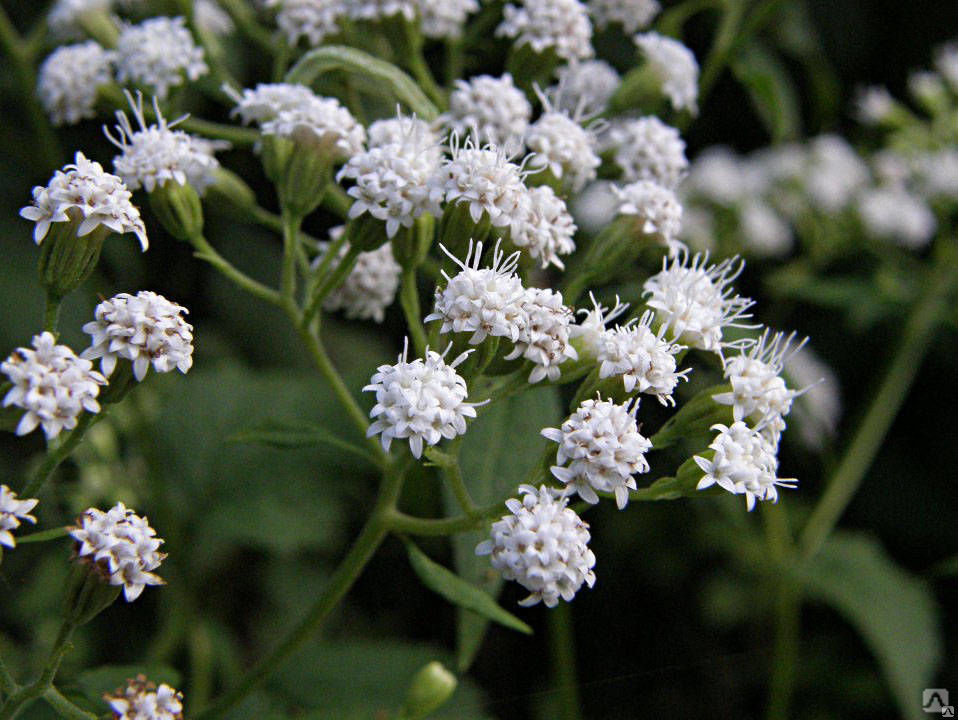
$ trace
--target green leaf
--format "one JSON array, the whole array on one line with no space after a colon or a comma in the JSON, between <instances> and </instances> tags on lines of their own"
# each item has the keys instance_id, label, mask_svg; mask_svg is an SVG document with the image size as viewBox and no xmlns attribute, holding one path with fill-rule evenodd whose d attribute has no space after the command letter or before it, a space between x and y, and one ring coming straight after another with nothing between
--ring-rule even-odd
<instances>
[{"instance_id":1,"label":"green leaf","mask_svg":"<svg viewBox=\"0 0 958 720\"><path fill-rule=\"evenodd\" d=\"M323 427L311 424L287 423L276 421L268 421L267 423L239 432L228 438L227 442L241 444L256 444L281 449L296 449L326 445L344 450L369 460L369 453L364 449L338 437Z\"/></svg>"},{"instance_id":2,"label":"green leaf","mask_svg":"<svg viewBox=\"0 0 958 720\"><path fill-rule=\"evenodd\" d=\"M926 717L920 705L921 689L932 686L942 655L942 644L939 611L931 591L926 583L908 574L894 563L875 539L861 533L841 532L832 536L815 557L795 570L808 596L823 601L838 610L858 631L875 656L896 699L903 717L915 719Z\"/></svg>"},{"instance_id":3,"label":"green leaf","mask_svg":"<svg viewBox=\"0 0 958 720\"><path fill-rule=\"evenodd\" d=\"M464 482L475 501L483 506L515 496L519 484L529 480L529 474L539 462L548 443L539 433L543 427L558 427L564 416L557 388L539 387L484 409L463 438L460 459ZM454 565L459 576L483 589L493 597L497 597L503 584L500 574L492 569L487 557L475 556L475 546L488 537L488 529L456 535L453 539ZM457 661L459 670L463 671L469 667L478 651L488 626L488 620L469 610L459 610L457 618ZM446 494L446 505L449 512L458 512L458 507L450 492Z\"/></svg>"},{"instance_id":4,"label":"green leaf","mask_svg":"<svg viewBox=\"0 0 958 720\"><path fill-rule=\"evenodd\" d=\"M488 594L432 560L411 542L407 541L406 546L411 566L419 578L427 587L457 606L473 611L485 618L522 633L529 634L533 632L531 627L498 605L494 599Z\"/></svg>"},{"instance_id":5,"label":"green leaf","mask_svg":"<svg viewBox=\"0 0 958 720\"><path fill-rule=\"evenodd\" d=\"M118 689L126 686L128 680L133 679L142 674L150 681L156 684L166 683L176 688L180 687L182 680L180 673L167 665L105 665L82 672L77 678L75 683L82 695L92 702L102 704L104 695L113 693Z\"/></svg>"},{"instance_id":6,"label":"green leaf","mask_svg":"<svg viewBox=\"0 0 958 720\"><path fill-rule=\"evenodd\" d=\"M403 102L422 119L432 122L438 115L438 111L411 77L394 65L355 48L340 46L327 46L314 49L306 53L290 70L286 76L286 82L303 84L308 86L321 75L336 70L341 70L362 78L372 78L390 89L395 98Z\"/></svg>"},{"instance_id":7,"label":"green leaf","mask_svg":"<svg viewBox=\"0 0 958 720\"><path fill-rule=\"evenodd\" d=\"M731 68L735 76L745 87L749 93L754 107L775 142L797 138L801 132L801 117L798 98L794 83L779 59L762 45L756 41L752 41L738 52L731 64Z\"/></svg>"}]
</instances>

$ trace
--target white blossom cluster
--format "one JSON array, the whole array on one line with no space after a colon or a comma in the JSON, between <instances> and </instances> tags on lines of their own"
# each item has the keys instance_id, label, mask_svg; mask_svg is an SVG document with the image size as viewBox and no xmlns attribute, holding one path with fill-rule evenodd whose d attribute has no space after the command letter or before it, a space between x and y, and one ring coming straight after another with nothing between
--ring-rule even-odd
<instances>
[{"instance_id":1,"label":"white blossom cluster","mask_svg":"<svg viewBox=\"0 0 958 720\"><path fill-rule=\"evenodd\" d=\"M698 90L699 66L694 54L682 43L654 32L635 35L634 41L662 84L662 91L670 101L674 110L685 110L694 115L698 114Z\"/></svg>"},{"instance_id":2,"label":"white blossom cluster","mask_svg":"<svg viewBox=\"0 0 958 720\"><path fill-rule=\"evenodd\" d=\"M591 42L592 28L587 9L579 0L523 0L520 6L508 4L503 9L504 18L495 33L513 39L516 47L527 45L536 53L542 54L550 50L559 58L567 61L590 58L594 53Z\"/></svg>"},{"instance_id":3,"label":"white blossom cluster","mask_svg":"<svg viewBox=\"0 0 958 720\"><path fill-rule=\"evenodd\" d=\"M82 27L84 16L95 14L108 15L112 8L112 0L56 0L47 14L47 22L51 32L54 37L61 40L80 40L84 35Z\"/></svg>"},{"instance_id":4,"label":"white blossom cluster","mask_svg":"<svg viewBox=\"0 0 958 720\"><path fill-rule=\"evenodd\" d=\"M301 38L305 38L310 46L319 46L327 37L335 35L340 31L339 20L344 14L343 0L266 0L267 7L277 8L276 22L279 28L285 35L290 46L295 47Z\"/></svg>"},{"instance_id":5,"label":"white blossom cluster","mask_svg":"<svg viewBox=\"0 0 958 720\"><path fill-rule=\"evenodd\" d=\"M867 232L874 237L889 240L911 249L916 249L926 246L931 240L937 227L937 221L933 212L927 202L902 186L887 186L867 189L860 194L857 203L857 211Z\"/></svg>"},{"instance_id":6,"label":"white blossom cluster","mask_svg":"<svg viewBox=\"0 0 958 720\"><path fill-rule=\"evenodd\" d=\"M183 720L183 694L166 684L160 684L158 688L154 683L147 681L145 676L140 675L134 679L130 679L126 687L118 689L113 695L108 695L104 698L111 708L114 720Z\"/></svg>"},{"instance_id":7,"label":"white blossom cluster","mask_svg":"<svg viewBox=\"0 0 958 720\"><path fill-rule=\"evenodd\" d=\"M131 602L140 596L147 585L161 585L164 581L154 573L166 556L158 550L164 541L158 537L146 518L140 516L120 502L106 512L93 508L88 509L77 520L76 525L70 529L70 535L76 542L76 558L82 563L88 564L113 586L122 586L126 601Z\"/></svg>"},{"instance_id":8,"label":"white blossom cluster","mask_svg":"<svg viewBox=\"0 0 958 720\"><path fill-rule=\"evenodd\" d=\"M478 11L480 7L478 0L418 0L422 34L427 38L455 40L461 36L463 27L469 15Z\"/></svg>"},{"instance_id":9,"label":"white blossom cluster","mask_svg":"<svg viewBox=\"0 0 958 720\"><path fill-rule=\"evenodd\" d=\"M0 484L0 546L14 548L16 544L12 531L16 530L23 522L36 523L36 517L30 514L39 501L31 498L22 499L6 485Z\"/></svg>"},{"instance_id":10,"label":"white blossom cluster","mask_svg":"<svg viewBox=\"0 0 958 720\"><path fill-rule=\"evenodd\" d=\"M539 260L543 268L551 265L564 269L564 264L559 256L571 254L575 249L574 235L576 226L564 200L560 197L548 185L531 188L524 194L520 212L511 225L509 238L512 245L525 251L534 259Z\"/></svg>"},{"instance_id":11,"label":"white blossom cluster","mask_svg":"<svg viewBox=\"0 0 958 720\"><path fill-rule=\"evenodd\" d=\"M661 6L658 0L588 0L588 9L596 27L601 29L613 24L618 24L628 34L634 33L638 30L647 27L661 10Z\"/></svg>"},{"instance_id":12,"label":"white blossom cluster","mask_svg":"<svg viewBox=\"0 0 958 720\"><path fill-rule=\"evenodd\" d=\"M557 85L550 89L550 94L554 97L556 109L574 116L581 113L584 117L600 113L606 109L609 100L619 86L621 79L614 68L603 60L592 59L571 62L559 68L557 72L558 80Z\"/></svg>"},{"instance_id":13,"label":"white blossom cluster","mask_svg":"<svg viewBox=\"0 0 958 720\"><path fill-rule=\"evenodd\" d=\"M618 202L617 215L634 217L641 233L654 237L667 248L670 257L684 249L684 245L679 238L682 226L683 208L672 190L652 180L639 180L622 187L613 185L611 189Z\"/></svg>"},{"instance_id":14,"label":"white blossom cluster","mask_svg":"<svg viewBox=\"0 0 958 720\"><path fill-rule=\"evenodd\" d=\"M451 132L467 138L474 133L478 135L478 142L507 146L517 142L524 136L532 114L532 106L523 92L515 86L512 76L507 72L499 78L483 74L467 80L457 80L449 98L449 110L443 116L444 125Z\"/></svg>"},{"instance_id":15,"label":"white blossom cluster","mask_svg":"<svg viewBox=\"0 0 958 720\"><path fill-rule=\"evenodd\" d=\"M549 108L528 129L525 136L526 147L535 155L535 163L547 168L558 179L563 180L570 192L577 193L589 182L595 179L601 161L596 152L597 142L594 134L566 113Z\"/></svg>"},{"instance_id":16,"label":"white blossom cluster","mask_svg":"<svg viewBox=\"0 0 958 720\"><path fill-rule=\"evenodd\" d=\"M393 303L399 285L401 266L395 261L391 245L387 243L375 250L360 253L353 268L341 284L328 295L324 302L324 308L331 312L343 310L347 318L364 320L371 319L378 323L383 322L385 310ZM330 243L323 242L313 265L314 269L322 261L329 249ZM330 240L336 241L346 229L343 225L330 230ZM338 255L339 261L348 252L349 245L345 242Z\"/></svg>"},{"instance_id":17,"label":"white blossom cluster","mask_svg":"<svg viewBox=\"0 0 958 720\"><path fill-rule=\"evenodd\" d=\"M113 77L113 67L116 57L115 52L106 50L93 40L82 43L59 47L46 58L39 68L37 91L40 101L52 124L57 126L78 124L81 120L95 117L95 106L98 88L111 82Z\"/></svg>"},{"instance_id":18,"label":"white blossom cluster","mask_svg":"<svg viewBox=\"0 0 958 720\"><path fill-rule=\"evenodd\" d=\"M564 305L562 295L549 289L526 288L519 299L521 317L514 349L503 358L508 361L520 357L533 362L535 366L529 376L529 382L534 384L545 378L556 382L561 376L560 365L567 360L576 360L579 356L570 341L570 332L574 316L573 311Z\"/></svg>"},{"instance_id":19,"label":"white blossom cluster","mask_svg":"<svg viewBox=\"0 0 958 720\"><path fill-rule=\"evenodd\" d=\"M150 87L159 99L165 99L171 89L180 85L186 80L195 81L209 72L209 68L205 61L203 48L196 44L182 17L157 17L148 19L137 25L126 25L121 28L116 48L116 75L118 82Z\"/></svg>"},{"instance_id":20,"label":"white blossom cluster","mask_svg":"<svg viewBox=\"0 0 958 720\"><path fill-rule=\"evenodd\" d=\"M614 124L609 130L608 143L614 150L614 161L621 168L623 179L627 182L642 180L653 180L667 188L676 188L688 171L688 162L685 152L686 146L677 130L652 115Z\"/></svg>"}]
</instances>

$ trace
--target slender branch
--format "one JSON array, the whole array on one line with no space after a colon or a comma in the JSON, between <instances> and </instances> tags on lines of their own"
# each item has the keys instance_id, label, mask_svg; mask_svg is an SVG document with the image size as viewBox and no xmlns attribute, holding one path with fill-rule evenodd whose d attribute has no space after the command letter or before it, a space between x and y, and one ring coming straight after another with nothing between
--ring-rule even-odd
<instances>
[{"instance_id":1,"label":"slender branch","mask_svg":"<svg viewBox=\"0 0 958 720\"><path fill-rule=\"evenodd\" d=\"M213 139L225 140L238 147L247 147L251 146L260 140L260 133L254 129L215 122L191 116L182 120L177 127L188 132Z\"/></svg>"},{"instance_id":2,"label":"slender branch","mask_svg":"<svg viewBox=\"0 0 958 720\"><path fill-rule=\"evenodd\" d=\"M77 625L70 621L65 621L62 625L56 641L50 653L39 678L33 683L21 687L8 697L0 708L0 720L10 720L16 716L24 706L28 705L41 696L51 687L63 657L70 647L70 640Z\"/></svg>"},{"instance_id":3,"label":"slender branch","mask_svg":"<svg viewBox=\"0 0 958 720\"><path fill-rule=\"evenodd\" d=\"M19 688L13 676L7 667L1 656L0 657L0 689L6 694L14 694Z\"/></svg>"},{"instance_id":4,"label":"slender branch","mask_svg":"<svg viewBox=\"0 0 958 720\"><path fill-rule=\"evenodd\" d=\"M728 0L720 21L716 36L702 69L699 86L699 98L700 104L710 91L724 68L735 44L737 35L745 13L745 0Z\"/></svg>"},{"instance_id":5,"label":"slender branch","mask_svg":"<svg viewBox=\"0 0 958 720\"><path fill-rule=\"evenodd\" d=\"M282 296L276 290L251 278L234 266L214 249L202 235L190 239L196 250L195 256L208 262L241 288L265 301L278 306L283 306Z\"/></svg>"},{"instance_id":6,"label":"slender branch","mask_svg":"<svg viewBox=\"0 0 958 720\"><path fill-rule=\"evenodd\" d=\"M59 539L67 536L69 533L68 527L57 527L46 530L36 532L22 536L16 537L17 544L31 543L36 542L42 542Z\"/></svg>"},{"instance_id":7,"label":"slender branch","mask_svg":"<svg viewBox=\"0 0 958 720\"><path fill-rule=\"evenodd\" d=\"M73 703L61 694L55 687L52 686L43 693L43 699L50 707L56 711L59 716L71 720L98 720L98 716L93 713L85 711Z\"/></svg>"},{"instance_id":8,"label":"slender branch","mask_svg":"<svg viewBox=\"0 0 958 720\"><path fill-rule=\"evenodd\" d=\"M488 520L501 516L505 511L503 501L493 504L476 508L472 515L462 515L444 518L422 518L395 511L388 518L390 529L394 532L425 537L440 536L447 536L478 529Z\"/></svg>"},{"instance_id":9,"label":"slender branch","mask_svg":"<svg viewBox=\"0 0 958 720\"><path fill-rule=\"evenodd\" d=\"M415 267L411 265L403 269L401 278L400 301L417 356L422 358L425 354L427 342L425 330L422 323L420 305Z\"/></svg>"},{"instance_id":10,"label":"slender branch","mask_svg":"<svg viewBox=\"0 0 958 720\"><path fill-rule=\"evenodd\" d=\"M299 244L298 240L302 217L296 216L284 209L282 214L283 228L283 256L281 272L280 290L281 298L285 306L298 312L298 306L295 295L297 282L296 273L296 260Z\"/></svg>"},{"instance_id":11,"label":"slender branch","mask_svg":"<svg viewBox=\"0 0 958 720\"><path fill-rule=\"evenodd\" d=\"M54 449L49 451L19 495L25 498L34 498L44 484L62 462L68 458L80 442L91 425L104 416L107 411L105 407L99 414L84 412L78 420L77 424L64 441Z\"/></svg>"},{"instance_id":12,"label":"slender branch","mask_svg":"<svg viewBox=\"0 0 958 720\"><path fill-rule=\"evenodd\" d=\"M580 720L582 716L576 676L575 646L571 608L568 603L560 603L548 613L548 630L553 672L559 695L559 720Z\"/></svg>"},{"instance_id":13,"label":"slender branch","mask_svg":"<svg viewBox=\"0 0 958 720\"><path fill-rule=\"evenodd\" d=\"M323 303L330 293L342 284L353 269L362 250L356 246L351 245L342 259L337 261L335 269L320 283L308 300L308 304L302 315L301 325L305 326L309 324L319 311Z\"/></svg>"},{"instance_id":14,"label":"slender branch","mask_svg":"<svg viewBox=\"0 0 958 720\"><path fill-rule=\"evenodd\" d=\"M61 306L61 299L48 292L46 296L46 300L43 326L45 330L55 334L57 333L57 328Z\"/></svg>"}]
</instances>

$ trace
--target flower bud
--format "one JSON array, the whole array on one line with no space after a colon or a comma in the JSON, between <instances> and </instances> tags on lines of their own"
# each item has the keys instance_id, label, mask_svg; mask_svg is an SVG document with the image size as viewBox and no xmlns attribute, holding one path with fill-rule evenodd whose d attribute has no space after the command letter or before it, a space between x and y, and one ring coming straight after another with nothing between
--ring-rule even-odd
<instances>
[{"instance_id":1,"label":"flower bud","mask_svg":"<svg viewBox=\"0 0 958 720\"><path fill-rule=\"evenodd\" d=\"M296 217L305 217L318 207L326 188L330 181L333 162L332 149L324 143L301 142L279 137L265 137L263 144L263 163L268 177L276 184L281 206Z\"/></svg>"},{"instance_id":2,"label":"flower bud","mask_svg":"<svg viewBox=\"0 0 958 720\"><path fill-rule=\"evenodd\" d=\"M376 250L388 241L388 237L386 233L385 222L374 218L369 215L363 215L350 221L346 227L349 245L365 252ZM407 234L407 229L403 228L399 234Z\"/></svg>"},{"instance_id":3,"label":"flower bud","mask_svg":"<svg viewBox=\"0 0 958 720\"><path fill-rule=\"evenodd\" d=\"M427 717L447 702L454 692L458 684L455 676L450 672L438 661L432 661L419 670L412 680L406 698L399 715L404 720L416 720Z\"/></svg>"},{"instance_id":4,"label":"flower bud","mask_svg":"<svg viewBox=\"0 0 958 720\"><path fill-rule=\"evenodd\" d=\"M149 193L151 207L167 231L177 239L186 241L202 235L204 222L202 205L195 189L189 184L181 185L177 182L166 182Z\"/></svg>"},{"instance_id":5,"label":"flower bud","mask_svg":"<svg viewBox=\"0 0 958 720\"><path fill-rule=\"evenodd\" d=\"M75 626L86 624L113 603L120 594L121 587L104 582L102 570L97 564L78 563L73 566L69 580L63 606L63 618Z\"/></svg>"},{"instance_id":6,"label":"flower bud","mask_svg":"<svg viewBox=\"0 0 958 720\"><path fill-rule=\"evenodd\" d=\"M227 169L220 167L214 173L214 181L207 189L206 199L215 204L225 205L230 208L242 210L247 212L253 210L257 205L255 193L239 175Z\"/></svg>"},{"instance_id":7,"label":"flower bud","mask_svg":"<svg viewBox=\"0 0 958 720\"><path fill-rule=\"evenodd\" d=\"M81 285L92 273L98 262L104 240L110 234L110 230L102 225L85 235L78 235L78 230L83 220L81 216L65 223L61 222L52 224L42 244L39 262L39 271L40 281L51 297L60 300Z\"/></svg>"},{"instance_id":8,"label":"flower bud","mask_svg":"<svg viewBox=\"0 0 958 720\"><path fill-rule=\"evenodd\" d=\"M708 437L712 426L719 423L730 424L733 420L731 406L718 404L713 398L717 394L731 391L731 386L726 384L707 388L701 391L687 402L683 404L675 415L671 417L651 439L654 448L660 449L673 445L683 438L691 438Z\"/></svg>"},{"instance_id":9,"label":"flower bud","mask_svg":"<svg viewBox=\"0 0 958 720\"><path fill-rule=\"evenodd\" d=\"M647 114L653 113L662 105L664 100L661 89L661 81L659 76L648 63L629 71L622 79L621 83L609 100L609 110L616 113L632 110L639 110Z\"/></svg>"}]
</instances>

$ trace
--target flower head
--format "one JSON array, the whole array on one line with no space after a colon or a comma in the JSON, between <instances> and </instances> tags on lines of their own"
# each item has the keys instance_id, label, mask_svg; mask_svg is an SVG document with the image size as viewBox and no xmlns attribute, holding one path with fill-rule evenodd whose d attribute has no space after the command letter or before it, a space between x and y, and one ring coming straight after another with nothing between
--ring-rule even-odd
<instances>
[{"instance_id":1,"label":"flower head","mask_svg":"<svg viewBox=\"0 0 958 720\"><path fill-rule=\"evenodd\" d=\"M95 116L95 106L98 88L111 82L115 53L104 49L93 40L79 44L59 47L45 59L39 69L37 91L42 105L54 126L73 125Z\"/></svg>"},{"instance_id":2,"label":"flower head","mask_svg":"<svg viewBox=\"0 0 958 720\"><path fill-rule=\"evenodd\" d=\"M434 446L443 438L451 439L466 432L466 418L476 418L475 404L466 402L468 394L466 382L454 369L469 355L465 352L448 365L441 354L427 350L425 359L406 360L408 347L405 346L395 365L381 365L363 390L376 393L376 402L369 415L374 419L366 436L380 435L383 448L388 452L392 439L408 439L411 452L417 458L421 457L424 445Z\"/></svg>"},{"instance_id":3,"label":"flower head","mask_svg":"<svg viewBox=\"0 0 958 720\"><path fill-rule=\"evenodd\" d=\"M526 250L532 258L539 260L544 268L551 264L564 269L564 265L559 256L572 253L575 249L574 235L576 227L564 201L548 186L529 188L525 196L521 212L515 219L510 228L510 240L515 246Z\"/></svg>"},{"instance_id":4,"label":"flower head","mask_svg":"<svg viewBox=\"0 0 958 720\"><path fill-rule=\"evenodd\" d=\"M90 564L110 585L123 586L125 600L130 603L139 596L147 585L162 585L164 580L152 572L158 568L165 556L159 549L163 541L149 524L147 518L139 516L121 502L106 512L91 507L77 519L76 525L70 529L70 535L76 542L76 557L81 563Z\"/></svg>"},{"instance_id":5,"label":"flower head","mask_svg":"<svg viewBox=\"0 0 958 720\"><path fill-rule=\"evenodd\" d=\"M354 319L371 319L378 323L383 321L385 309L391 305L395 298L402 267L395 261L390 243L386 243L375 250L360 253L353 268L340 286L333 290L327 297L322 306L328 311L344 310L347 318ZM322 243L314 265L320 263L328 250L329 243ZM330 230L331 240L339 239L345 229L342 225ZM341 247L338 260L345 256L349 247L348 242Z\"/></svg>"},{"instance_id":6,"label":"flower head","mask_svg":"<svg viewBox=\"0 0 958 720\"><path fill-rule=\"evenodd\" d=\"M764 200L754 199L746 202L741 209L739 225L744 245L752 255L763 257L780 257L787 255L793 244L793 237L790 227L780 215Z\"/></svg>"},{"instance_id":7,"label":"flower head","mask_svg":"<svg viewBox=\"0 0 958 720\"><path fill-rule=\"evenodd\" d=\"M93 371L91 361L77 357L69 347L57 344L54 336L47 331L32 338L33 349L19 347L0 365L0 369L13 385L4 398L3 407L13 405L26 410L16 429L16 435L28 434L40 424L49 440L55 437L64 429L71 429L76 426L78 417L84 410L91 413L99 412L100 406L96 399L106 380L99 372Z\"/></svg>"},{"instance_id":8,"label":"flower head","mask_svg":"<svg viewBox=\"0 0 958 720\"><path fill-rule=\"evenodd\" d=\"M46 18L52 35L56 38L64 40L76 40L83 37L82 23L84 15L98 13L109 13L112 4L111 0L56 0Z\"/></svg>"},{"instance_id":9,"label":"flower head","mask_svg":"<svg viewBox=\"0 0 958 720\"><path fill-rule=\"evenodd\" d=\"M574 340L578 340L577 345L592 357L596 357L600 351L603 335L606 330L606 325L614 319L622 315L629 307L628 303L621 303L616 295L615 304L610 308L604 306L596 300L594 295L590 291L590 299L593 305L591 310L585 308L578 310L578 314L585 316L582 322L570 328L570 337Z\"/></svg>"},{"instance_id":10,"label":"flower head","mask_svg":"<svg viewBox=\"0 0 958 720\"><path fill-rule=\"evenodd\" d=\"M515 580L531 593L518 604L528 607L542 602L548 607L555 607L560 597L569 602L584 583L591 588L595 582L595 556L588 547L590 536L587 525L567 504L567 497L555 498L549 488L543 485L538 489L528 485L520 485L521 500L513 498L505 503L510 512L492 525L489 539L479 544L476 549L477 555L490 555L491 564L507 580Z\"/></svg>"},{"instance_id":11,"label":"flower head","mask_svg":"<svg viewBox=\"0 0 958 720\"><path fill-rule=\"evenodd\" d=\"M418 0L422 32L425 37L436 39L455 39L459 38L468 15L479 10L479 0Z\"/></svg>"},{"instance_id":12,"label":"flower head","mask_svg":"<svg viewBox=\"0 0 958 720\"><path fill-rule=\"evenodd\" d=\"M752 316L747 311L755 304L752 300L734 294L732 284L745 266L736 256L708 266L708 253L691 256L684 252L675 258L663 260L663 269L644 283L643 296L648 298L647 305L655 311L656 318L672 337L692 347L721 354L722 348L729 345L723 342L723 327L750 328L756 327L742 322Z\"/></svg>"},{"instance_id":13,"label":"flower head","mask_svg":"<svg viewBox=\"0 0 958 720\"><path fill-rule=\"evenodd\" d=\"M647 61L661 80L663 93L667 96L675 110L688 110L692 115L697 114L698 86L699 66L694 54L682 43L654 32L635 35L634 40Z\"/></svg>"},{"instance_id":14,"label":"flower head","mask_svg":"<svg viewBox=\"0 0 958 720\"><path fill-rule=\"evenodd\" d=\"M559 444L556 463L551 469L553 475L576 492L587 502L595 504L599 499L595 492L613 493L620 510L628 503L628 489L637 489L633 474L648 472L649 466L644 454L651 448L651 442L639 433L635 415L639 405L638 400L620 405L599 399L584 400L577 410L558 428L545 428L540 432L544 437Z\"/></svg>"},{"instance_id":15,"label":"flower head","mask_svg":"<svg viewBox=\"0 0 958 720\"><path fill-rule=\"evenodd\" d=\"M343 0L267 0L267 6L279 8L276 17L277 26L286 36L289 45L295 47L301 38L306 38L311 48L320 45L324 39L340 32L338 21L346 12Z\"/></svg>"},{"instance_id":16,"label":"flower head","mask_svg":"<svg viewBox=\"0 0 958 720\"><path fill-rule=\"evenodd\" d=\"M683 209L672 190L652 180L640 180L621 187L612 185L612 191L619 200L617 215L634 216L643 234L655 236L660 242L668 248L669 256L674 256L685 247L679 238L681 230Z\"/></svg>"},{"instance_id":17,"label":"flower head","mask_svg":"<svg viewBox=\"0 0 958 720\"><path fill-rule=\"evenodd\" d=\"M716 485L733 494L744 494L749 512L754 508L756 500L777 502L778 494L776 486L794 488L797 480L777 478L778 462L773 445L761 434L744 423L739 421L727 426L718 423L711 428L719 432L710 446L711 457L694 455L694 461L705 474L696 487L700 490Z\"/></svg>"},{"instance_id":18,"label":"flower head","mask_svg":"<svg viewBox=\"0 0 958 720\"><path fill-rule=\"evenodd\" d=\"M689 165L685 153L685 143L676 129L665 124L652 115L613 125L609 132L609 141L614 148L614 161L623 170L623 179L628 182L640 180L653 180L669 188L675 188L684 177Z\"/></svg>"},{"instance_id":19,"label":"flower head","mask_svg":"<svg viewBox=\"0 0 958 720\"><path fill-rule=\"evenodd\" d=\"M16 544L12 531L19 527L23 520L31 523L36 523L36 518L30 513L39 501L35 499L20 499L7 485L0 485L0 546L5 546L9 548L14 548Z\"/></svg>"},{"instance_id":20,"label":"flower head","mask_svg":"<svg viewBox=\"0 0 958 720\"><path fill-rule=\"evenodd\" d=\"M399 113L393 117L377 120L370 124L366 131L369 148L382 147L397 143L405 143L414 142L421 151L440 158L442 154L441 139L431 124L415 116L403 115Z\"/></svg>"},{"instance_id":21,"label":"flower head","mask_svg":"<svg viewBox=\"0 0 958 720\"><path fill-rule=\"evenodd\" d=\"M591 42L592 28L586 7L577 0L522 0L521 6L507 4L503 11L504 19L495 31L497 35L513 38L516 47L527 45L535 52L541 54L551 49L561 59L567 60L591 58L594 54Z\"/></svg>"},{"instance_id":22,"label":"flower head","mask_svg":"<svg viewBox=\"0 0 958 720\"><path fill-rule=\"evenodd\" d=\"M784 372L790 384L808 389L793 404L791 415L797 422L798 436L808 448L818 451L822 450L828 438L835 435L842 412L842 401L840 384L835 372L806 345L788 359Z\"/></svg>"},{"instance_id":23,"label":"flower head","mask_svg":"<svg viewBox=\"0 0 958 720\"><path fill-rule=\"evenodd\" d=\"M572 310L563 304L562 294L549 289L529 288L522 293L519 304L522 312L516 345L512 352L505 356L506 360L522 357L534 363L535 367L530 373L529 382L536 383L545 378L555 382L562 375L559 366L568 359L575 360L579 356L570 341L570 331L574 316Z\"/></svg>"},{"instance_id":24,"label":"flower head","mask_svg":"<svg viewBox=\"0 0 958 720\"><path fill-rule=\"evenodd\" d=\"M215 36L223 36L228 35L236 29L233 21L229 14L221 8L216 0L195 0L194 7L194 18L197 26L202 31Z\"/></svg>"},{"instance_id":25,"label":"flower head","mask_svg":"<svg viewBox=\"0 0 958 720\"><path fill-rule=\"evenodd\" d=\"M147 681L143 674L134 679L130 679L126 687L116 690L113 695L105 695L104 700L110 705L114 720L183 720L183 694L164 683L158 687L153 683Z\"/></svg>"},{"instance_id":26,"label":"flower head","mask_svg":"<svg viewBox=\"0 0 958 720\"><path fill-rule=\"evenodd\" d=\"M612 66L601 60L572 61L558 69L558 84L549 90L556 96L556 109L567 112L574 117L577 112L587 116L602 112L606 107L608 102L620 84L620 77Z\"/></svg>"},{"instance_id":27,"label":"flower head","mask_svg":"<svg viewBox=\"0 0 958 720\"><path fill-rule=\"evenodd\" d=\"M142 291L134 296L124 292L100 303L95 310L95 320L83 326L83 331L91 336L91 346L81 354L86 359L100 358L101 369L107 377L114 371L118 359L128 359L133 365L133 374L141 382L152 365L156 372L163 373L176 369L185 374L192 366L192 326L181 317L188 310L151 291Z\"/></svg>"},{"instance_id":28,"label":"flower head","mask_svg":"<svg viewBox=\"0 0 958 720\"><path fill-rule=\"evenodd\" d=\"M895 100L885 86L870 86L859 89L856 96L855 103L856 116L864 125L880 125L887 121L895 109Z\"/></svg>"},{"instance_id":29,"label":"flower head","mask_svg":"<svg viewBox=\"0 0 958 720\"><path fill-rule=\"evenodd\" d=\"M442 116L445 126L452 132L465 137L477 132L479 141L500 145L515 142L524 135L532 113L531 105L523 92L514 85L512 76L507 73L499 77L483 75L466 80L457 80L449 99L449 111Z\"/></svg>"},{"instance_id":30,"label":"flower head","mask_svg":"<svg viewBox=\"0 0 958 720\"><path fill-rule=\"evenodd\" d=\"M401 16L411 23L416 19L418 0L345 0L344 4L351 19L362 21L379 21L390 17Z\"/></svg>"},{"instance_id":31,"label":"flower head","mask_svg":"<svg viewBox=\"0 0 958 720\"><path fill-rule=\"evenodd\" d=\"M76 152L75 163L66 165L62 171L57 171L46 187L36 186L33 190L33 203L19 210L21 216L36 223L33 236L38 246L46 236L52 223L63 222L78 222L77 235L81 237L90 233L102 225L118 234L132 232L137 236L144 252L148 246L146 231L138 210L130 201L132 195L120 178L104 171L100 163L88 160L82 153Z\"/></svg>"},{"instance_id":32,"label":"flower head","mask_svg":"<svg viewBox=\"0 0 958 720\"><path fill-rule=\"evenodd\" d=\"M601 161L596 152L596 141L594 133L581 125L566 113L549 109L541 115L537 121L528 128L525 138L528 149L535 154L534 162L544 166L558 179L564 179L566 186L574 193L578 192L589 182L595 179Z\"/></svg>"},{"instance_id":33,"label":"flower head","mask_svg":"<svg viewBox=\"0 0 958 720\"><path fill-rule=\"evenodd\" d=\"M884 187L866 190L859 196L857 209L867 232L874 237L890 240L906 248L917 249L925 246L931 241L937 226L935 214L923 199L900 187Z\"/></svg>"},{"instance_id":34,"label":"flower head","mask_svg":"<svg viewBox=\"0 0 958 720\"><path fill-rule=\"evenodd\" d=\"M827 213L836 213L846 207L869 181L868 167L846 140L836 135L822 135L810 142L807 165L804 172L804 186L813 207Z\"/></svg>"},{"instance_id":35,"label":"flower head","mask_svg":"<svg viewBox=\"0 0 958 720\"><path fill-rule=\"evenodd\" d=\"M588 0L588 9L597 28L604 28L614 23L618 23L626 33L633 33L642 28L647 27L661 10L659 0Z\"/></svg>"},{"instance_id":36,"label":"flower head","mask_svg":"<svg viewBox=\"0 0 958 720\"><path fill-rule=\"evenodd\" d=\"M209 72L202 47L196 45L183 17L154 17L146 20L138 25L127 25L122 28L117 43L117 82L148 86L154 89L156 97L162 100L166 98L171 88L183 84L184 78L195 81Z\"/></svg>"}]
</instances>

